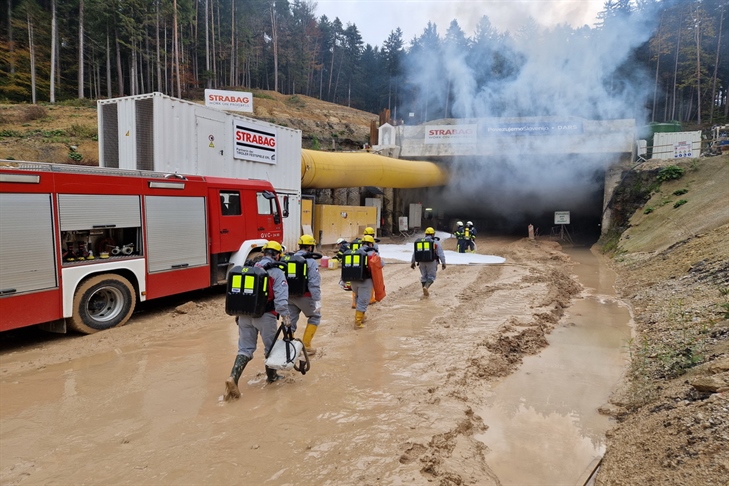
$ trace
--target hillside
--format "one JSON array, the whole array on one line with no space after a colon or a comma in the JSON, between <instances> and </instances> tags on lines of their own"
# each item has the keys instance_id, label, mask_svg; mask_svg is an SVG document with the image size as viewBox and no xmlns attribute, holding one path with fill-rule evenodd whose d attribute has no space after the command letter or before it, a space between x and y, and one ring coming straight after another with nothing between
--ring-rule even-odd
<instances>
[{"instance_id":1,"label":"hillside","mask_svg":"<svg viewBox=\"0 0 729 486\"><path fill-rule=\"evenodd\" d=\"M725 484L729 471L729 307L729 155L680 162L683 176L657 183L662 170L676 162L669 161L645 163L624 179L616 205L624 211L616 217L624 221L622 234L614 241L612 265L619 275L617 289L623 300L631 306L636 334L631 343L632 363L622 388L613 395L611 406L603 410L617 418L618 424L608 435L607 449L596 485L637 484L685 485Z\"/></svg>"},{"instance_id":2,"label":"hillside","mask_svg":"<svg viewBox=\"0 0 729 486\"><path fill-rule=\"evenodd\" d=\"M55 105L0 104L0 159L8 159L63 163L79 163L98 166L97 114L96 105L92 101L78 102L77 106ZM256 91L254 95L254 113L252 117L272 123L302 130L302 147L326 150L359 150L369 139L371 122L378 119L377 115L299 95L290 96L268 91Z\"/></svg>"}]
</instances>

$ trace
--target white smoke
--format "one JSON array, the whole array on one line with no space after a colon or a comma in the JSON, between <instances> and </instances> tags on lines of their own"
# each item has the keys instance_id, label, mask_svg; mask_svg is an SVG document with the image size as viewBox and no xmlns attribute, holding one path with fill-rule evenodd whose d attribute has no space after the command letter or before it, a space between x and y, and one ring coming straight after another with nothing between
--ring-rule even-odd
<instances>
[{"instance_id":1,"label":"white smoke","mask_svg":"<svg viewBox=\"0 0 729 486\"><path fill-rule=\"evenodd\" d=\"M638 127L648 119L647 101L654 94L651 74L632 60L635 50L649 39L653 29L649 15L634 14L605 24L602 28L541 27L534 19L526 19L517 33L491 32L481 52L467 52L447 43L439 52L427 52L422 48L414 55L406 78L417 86L420 100L403 111L430 110L424 117L432 120L441 114L455 123L473 123L473 119L533 117L579 117L589 120L635 119ZM475 219L468 214L479 213L485 218L500 214L520 221L526 217L558 210L584 210L586 205L595 206L589 212L599 215L602 208L602 173L617 160L615 155L573 156L544 156L540 154L560 154L560 136L500 137L500 157L455 158L451 167L452 183L438 197L448 213L458 218ZM497 67L495 75L483 75L495 71L483 68ZM582 147L580 152L590 152L589 147Z\"/></svg>"}]
</instances>

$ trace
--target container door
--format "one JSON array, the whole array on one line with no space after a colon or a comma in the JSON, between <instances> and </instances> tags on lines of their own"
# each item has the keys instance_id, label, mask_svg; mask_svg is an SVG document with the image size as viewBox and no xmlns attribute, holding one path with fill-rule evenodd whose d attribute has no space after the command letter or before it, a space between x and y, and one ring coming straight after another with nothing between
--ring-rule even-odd
<instances>
[{"instance_id":1,"label":"container door","mask_svg":"<svg viewBox=\"0 0 729 486\"><path fill-rule=\"evenodd\" d=\"M224 122L198 116L196 117L197 139L197 149L196 174L201 175L229 177L225 151L227 150L226 129L228 127Z\"/></svg>"}]
</instances>

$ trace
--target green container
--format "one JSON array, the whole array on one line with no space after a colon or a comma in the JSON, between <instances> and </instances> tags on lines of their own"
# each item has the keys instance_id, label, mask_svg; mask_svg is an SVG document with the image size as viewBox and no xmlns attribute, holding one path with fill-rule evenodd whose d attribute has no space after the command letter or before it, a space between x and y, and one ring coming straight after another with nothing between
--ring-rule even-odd
<instances>
[{"instance_id":1,"label":"green container","mask_svg":"<svg viewBox=\"0 0 729 486\"><path fill-rule=\"evenodd\" d=\"M682 125L680 121L671 121L669 122L652 122L640 128L638 135L640 139L645 139L647 142L647 146L648 158L651 158L654 136L655 133L675 132L682 132Z\"/></svg>"}]
</instances>

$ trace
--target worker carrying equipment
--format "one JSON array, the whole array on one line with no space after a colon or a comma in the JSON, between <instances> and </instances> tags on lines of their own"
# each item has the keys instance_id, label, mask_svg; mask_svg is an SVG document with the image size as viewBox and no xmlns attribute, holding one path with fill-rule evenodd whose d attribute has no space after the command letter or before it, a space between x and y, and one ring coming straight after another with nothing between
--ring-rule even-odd
<instances>
[{"instance_id":1,"label":"worker carrying equipment","mask_svg":"<svg viewBox=\"0 0 729 486\"><path fill-rule=\"evenodd\" d=\"M289 296L288 307L291 318L291 326L292 336L296 331L300 315L302 312L307 319L303 337L303 343L308 354L313 356L317 350L310 345L321 321L322 296L321 291L321 278L318 261L323 255L314 252L316 241L312 235L304 234L298 240L299 250L292 255L287 255L284 259L287 265L287 279L289 286Z\"/></svg>"}]
</instances>

